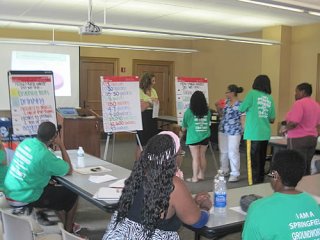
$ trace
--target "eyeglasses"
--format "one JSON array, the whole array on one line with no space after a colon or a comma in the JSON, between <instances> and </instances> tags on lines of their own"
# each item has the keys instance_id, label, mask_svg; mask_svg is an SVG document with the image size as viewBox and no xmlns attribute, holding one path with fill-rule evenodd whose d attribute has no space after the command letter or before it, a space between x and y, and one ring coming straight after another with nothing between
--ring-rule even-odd
<instances>
[{"instance_id":1,"label":"eyeglasses","mask_svg":"<svg viewBox=\"0 0 320 240\"><path fill-rule=\"evenodd\" d=\"M268 177L275 179L276 179L276 173L278 173L274 170L272 170L268 175Z\"/></svg>"}]
</instances>

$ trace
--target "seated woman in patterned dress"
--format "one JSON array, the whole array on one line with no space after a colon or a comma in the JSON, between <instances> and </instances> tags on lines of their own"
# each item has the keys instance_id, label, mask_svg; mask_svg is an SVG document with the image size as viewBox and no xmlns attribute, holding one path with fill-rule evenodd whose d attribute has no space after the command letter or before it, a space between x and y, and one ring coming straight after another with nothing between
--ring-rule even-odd
<instances>
[{"instance_id":1,"label":"seated woman in patterned dress","mask_svg":"<svg viewBox=\"0 0 320 240\"><path fill-rule=\"evenodd\" d=\"M197 228L201 228L207 223L209 216L208 212L212 205L208 193L199 193L193 199L183 180L175 175L177 169L176 158L180 150L180 144L178 136L172 132L165 131L151 138L148 143L141 156L139 161L135 161L133 169L130 176L125 182L125 186L119 201L119 205L117 210L113 215L111 221L102 240L112 239L114 240L135 239L179 240L177 231L180 227L182 222Z\"/></svg>"}]
</instances>

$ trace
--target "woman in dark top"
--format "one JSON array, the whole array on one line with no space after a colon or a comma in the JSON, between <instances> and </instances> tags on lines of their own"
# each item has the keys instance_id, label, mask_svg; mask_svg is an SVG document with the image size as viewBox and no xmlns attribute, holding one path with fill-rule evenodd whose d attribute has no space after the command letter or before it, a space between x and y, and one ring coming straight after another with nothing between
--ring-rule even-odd
<instances>
[{"instance_id":1,"label":"woman in dark top","mask_svg":"<svg viewBox=\"0 0 320 240\"><path fill-rule=\"evenodd\" d=\"M194 200L183 181L175 175L177 169L176 160L180 146L179 138L172 132L165 131L155 136L150 139L139 160L135 162L131 175L125 182L125 186L120 199L118 209L114 214L102 240L113 239L170 239L175 240L179 239L178 230L182 222L197 228L203 227L207 222L209 217L209 213L212 203L207 193L198 193Z\"/></svg>"}]
</instances>

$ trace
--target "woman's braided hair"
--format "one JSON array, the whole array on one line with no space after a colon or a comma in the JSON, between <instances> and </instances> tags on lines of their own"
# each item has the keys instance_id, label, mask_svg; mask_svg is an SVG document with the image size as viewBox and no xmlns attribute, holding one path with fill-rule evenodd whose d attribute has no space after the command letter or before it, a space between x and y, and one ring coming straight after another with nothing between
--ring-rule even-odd
<instances>
[{"instance_id":1,"label":"woman's braided hair","mask_svg":"<svg viewBox=\"0 0 320 240\"><path fill-rule=\"evenodd\" d=\"M139 189L143 187L143 207L141 213L142 224L145 230L146 238L150 238L153 234L162 216L165 219L168 210L170 195L174 188L173 181L173 177L176 171L176 151L174 141L169 135L164 134L162 135L157 135L151 138L143 151L140 159L135 162L130 177L125 182L125 186L119 201L117 217L117 223L121 221L128 216L128 212L132 204Z\"/></svg>"}]
</instances>

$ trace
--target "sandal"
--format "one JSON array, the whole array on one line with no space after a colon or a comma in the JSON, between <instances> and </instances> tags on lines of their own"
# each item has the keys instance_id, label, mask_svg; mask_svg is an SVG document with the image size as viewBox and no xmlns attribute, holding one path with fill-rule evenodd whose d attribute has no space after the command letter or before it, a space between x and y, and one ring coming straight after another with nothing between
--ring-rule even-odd
<instances>
[{"instance_id":1,"label":"sandal","mask_svg":"<svg viewBox=\"0 0 320 240\"><path fill-rule=\"evenodd\" d=\"M204 174L198 174L197 180L198 179L199 181L203 181L204 179Z\"/></svg>"},{"instance_id":2,"label":"sandal","mask_svg":"<svg viewBox=\"0 0 320 240\"><path fill-rule=\"evenodd\" d=\"M50 226L58 224L56 223L58 222L51 221L49 220L47 215L42 211L38 211L37 213L36 211L36 216L37 222L41 225L46 226Z\"/></svg>"},{"instance_id":3,"label":"sandal","mask_svg":"<svg viewBox=\"0 0 320 240\"><path fill-rule=\"evenodd\" d=\"M73 233L78 234L76 233L80 232L81 228L82 229L81 225L77 223L73 223L72 229Z\"/></svg>"},{"instance_id":4,"label":"sandal","mask_svg":"<svg viewBox=\"0 0 320 240\"><path fill-rule=\"evenodd\" d=\"M188 182L197 183L199 180L198 179L188 178L185 180Z\"/></svg>"},{"instance_id":5,"label":"sandal","mask_svg":"<svg viewBox=\"0 0 320 240\"><path fill-rule=\"evenodd\" d=\"M72 235L76 235L75 236L84 240L89 240L89 237L88 237L84 235L80 235L80 234L75 233Z\"/></svg>"}]
</instances>

